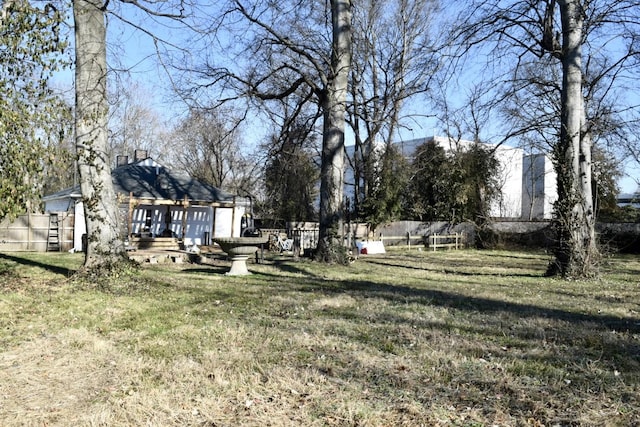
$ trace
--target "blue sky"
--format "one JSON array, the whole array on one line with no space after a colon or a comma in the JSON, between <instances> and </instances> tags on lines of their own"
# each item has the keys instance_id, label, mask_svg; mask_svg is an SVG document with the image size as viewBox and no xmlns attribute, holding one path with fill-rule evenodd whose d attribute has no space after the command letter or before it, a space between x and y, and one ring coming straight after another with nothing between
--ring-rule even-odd
<instances>
[{"instance_id":1,"label":"blue sky","mask_svg":"<svg viewBox=\"0 0 640 427\"><path fill-rule=\"evenodd\" d=\"M148 102L149 107L168 120L181 116L187 107L176 100L171 93L171 84L165 71L160 67L152 39L148 35L136 30L116 19L111 19L108 28L108 39L111 44L108 54L111 67L119 69L126 69L132 81L136 82L142 87ZM407 121L407 127L401 130L400 138L405 140L445 134L435 118L416 115ZM626 170L629 175L619 182L622 193L635 192L638 186L635 178L640 178L640 166L631 161L626 164ZM177 41L176 37L167 29L147 21L145 25L153 32L171 41ZM257 126L253 129L248 129L245 133L245 138L254 139L253 143L257 145L264 136L264 127ZM73 71L69 70L59 75L56 85L65 88L72 86ZM418 101L410 109L419 111L422 103ZM141 16L131 16L139 20ZM491 141L491 136L487 136L487 140ZM472 135L464 135L466 139Z\"/></svg>"}]
</instances>

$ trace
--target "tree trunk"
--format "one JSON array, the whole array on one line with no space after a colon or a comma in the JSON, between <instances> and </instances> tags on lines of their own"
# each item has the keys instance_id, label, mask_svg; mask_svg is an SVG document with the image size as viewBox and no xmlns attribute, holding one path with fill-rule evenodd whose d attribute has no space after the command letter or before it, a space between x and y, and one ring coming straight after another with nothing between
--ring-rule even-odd
<instances>
[{"instance_id":1,"label":"tree trunk","mask_svg":"<svg viewBox=\"0 0 640 427\"><path fill-rule=\"evenodd\" d=\"M107 75L105 14L103 10L104 2L99 0L73 0L73 7L75 23L76 67L75 81L76 89L76 148L87 231L87 249L85 261L85 267L89 268L101 265L108 265L125 257L125 251L122 239L119 233L119 211L111 177L108 153L107 128L107 118L108 108L106 86Z\"/></svg>"},{"instance_id":2,"label":"tree trunk","mask_svg":"<svg viewBox=\"0 0 640 427\"><path fill-rule=\"evenodd\" d=\"M593 207L591 180L591 140L586 128L584 99L582 91L582 69L581 56L582 34L584 11L579 0L559 0L563 34L562 59L563 76L561 102L561 129L560 140L555 152L556 169L558 178L558 201L556 205L556 224L558 232L558 242L555 255L555 261L550 267L549 273L571 278L580 278L592 276L599 255L595 235L595 215Z\"/></svg>"},{"instance_id":3,"label":"tree trunk","mask_svg":"<svg viewBox=\"0 0 640 427\"><path fill-rule=\"evenodd\" d=\"M325 262L347 262L346 251L342 242L344 208L343 203L344 161L344 140L346 112L346 98L348 87L348 79L351 61L351 0L332 0L331 5L333 37L332 43L331 72L321 101L323 109L323 141L321 175L319 240L316 258Z\"/></svg>"}]
</instances>

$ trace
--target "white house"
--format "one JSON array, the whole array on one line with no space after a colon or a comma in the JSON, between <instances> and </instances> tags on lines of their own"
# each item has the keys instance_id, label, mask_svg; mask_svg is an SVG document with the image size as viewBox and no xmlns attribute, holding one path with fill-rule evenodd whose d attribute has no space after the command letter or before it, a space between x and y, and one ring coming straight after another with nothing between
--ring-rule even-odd
<instances>
[{"instance_id":1,"label":"white house","mask_svg":"<svg viewBox=\"0 0 640 427\"><path fill-rule=\"evenodd\" d=\"M231 195L217 188L194 179L185 173L169 169L150 158L146 158L137 162L121 164L112 171L113 186L119 201L122 223L126 228L123 232L131 241L140 238L152 239L162 237L173 237L182 241L185 246L210 244L213 237L241 236L242 219L250 214L251 205L248 198ZM86 232L82 196L78 186L44 197L45 212L75 212L74 237L74 250L82 250L82 237Z\"/></svg>"}]
</instances>

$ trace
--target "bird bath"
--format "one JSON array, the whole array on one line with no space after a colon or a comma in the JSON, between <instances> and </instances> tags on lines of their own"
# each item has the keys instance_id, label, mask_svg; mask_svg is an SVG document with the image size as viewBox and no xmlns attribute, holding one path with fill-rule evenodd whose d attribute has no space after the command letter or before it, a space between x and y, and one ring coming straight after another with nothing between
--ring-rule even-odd
<instances>
[{"instance_id":1,"label":"bird bath","mask_svg":"<svg viewBox=\"0 0 640 427\"><path fill-rule=\"evenodd\" d=\"M232 264L230 270L225 274L230 275L246 275L251 274L247 268L246 262L250 255L254 254L258 250L260 245L267 243L268 239L268 235L264 237L228 237L214 238L213 241L217 243L222 249L226 253L231 257Z\"/></svg>"}]
</instances>

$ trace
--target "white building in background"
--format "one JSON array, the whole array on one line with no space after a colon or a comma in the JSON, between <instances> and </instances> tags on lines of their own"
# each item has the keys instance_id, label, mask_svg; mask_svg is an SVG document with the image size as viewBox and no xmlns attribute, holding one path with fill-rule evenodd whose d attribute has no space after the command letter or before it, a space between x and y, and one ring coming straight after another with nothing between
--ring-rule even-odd
<instances>
[{"instance_id":1,"label":"white building in background","mask_svg":"<svg viewBox=\"0 0 640 427\"><path fill-rule=\"evenodd\" d=\"M547 155L541 154L532 154L523 156L523 171L524 169L522 192L522 220L547 219L551 219L553 214L553 206L557 198L557 176L551 160Z\"/></svg>"},{"instance_id":2,"label":"white building in background","mask_svg":"<svg viewBox=\"0 0 640 427\"><path fill-rule=\"evenodd\" d=\"M524 173L523 162L524 154L522 149L501 145L484 144L487 148L494 149L496 157L499 163L498 180L500 184L500 195L492 204L490 212L491 216L498 218L515 218L519 219L523 217L523 203ZM457 140L445 137L434 136L393 143L404 157L412 161L418 147L428 142L433 142L447 150L465 149L474 144L474 141L462 140ZM345 180L348 186L345 190L346 197L354 197L353 171L348 169ZM347 146L347 155L353 159L354 146Z\"/></svg>"}]
</instances>

